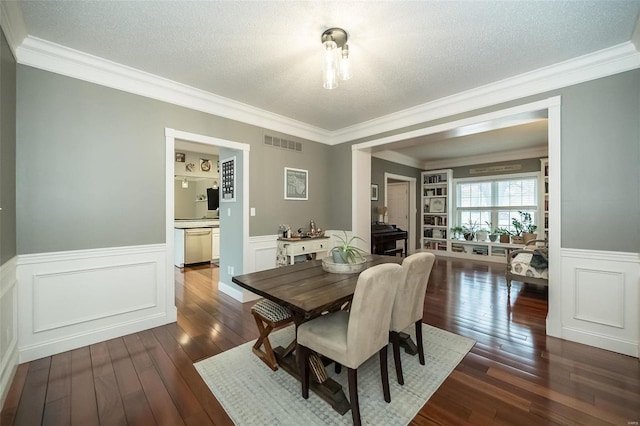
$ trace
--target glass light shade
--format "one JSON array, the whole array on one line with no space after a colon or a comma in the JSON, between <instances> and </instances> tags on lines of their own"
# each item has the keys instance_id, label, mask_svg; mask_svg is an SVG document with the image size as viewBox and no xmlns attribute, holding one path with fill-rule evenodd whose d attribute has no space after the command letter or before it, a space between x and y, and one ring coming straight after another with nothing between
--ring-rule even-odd
<instances>
[{"instance_id":1,"label":"glass light shade","mask_svg":"<svg viewBox=\"0 0 640 426\"><path fill-rule=\"evenodd\" d=\"M326 89L335 89L338 85L337 72L338 52L337 45L333 40L328 40L323 43L323 87Z\"/></svg>"},{"instance_id":2,"label":"glass light shade","mask_svg":"<svg viewBox=\"0 0 640 426\"><path fill-rule=\"evenodd\" d=\"M351 78L351 70L350 63L348 55L348 48L346 45L343 49L339 64L339 75L342 80L347 80Z\"/></svg>"}]
</instances>

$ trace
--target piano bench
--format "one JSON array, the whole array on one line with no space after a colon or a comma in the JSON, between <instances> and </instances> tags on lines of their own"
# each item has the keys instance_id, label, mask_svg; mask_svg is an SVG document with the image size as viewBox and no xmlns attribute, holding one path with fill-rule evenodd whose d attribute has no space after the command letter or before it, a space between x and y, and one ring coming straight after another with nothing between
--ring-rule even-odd
<instances>
[{"instance_id":1,"label":"piano bench","mask_svg":"<svg viewBox=\"0 0 640 426\"><path fill-rule=\"evenodd\" d=\"M399 253L402 258L404 255L404 250L401 248L394 248L396 249L392 249L386 250L384 251L384 255L395 256Z\"/></svg>"}]
</instances>

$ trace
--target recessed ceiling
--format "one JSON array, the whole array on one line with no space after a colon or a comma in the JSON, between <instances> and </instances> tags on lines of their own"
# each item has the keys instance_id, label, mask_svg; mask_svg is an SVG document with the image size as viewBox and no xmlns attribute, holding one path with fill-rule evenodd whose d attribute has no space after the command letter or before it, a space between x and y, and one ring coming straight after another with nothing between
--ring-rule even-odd
<instances>
[{"instance_id":1,"label":"recessed ceiling","mask_svg":"<svg viewBox=\"0 0 640 426\"><path fill-rule=\"evenodd\" d=\"M20 1L27 34L103 58L330 131L344 128L484 85L626 42L631 39L640 11L640 1L585 1L264 1ZM321 87L320 37L324 29L336 26L347 29L354 77L330 92Z\"/></svg>"}]
</instances>

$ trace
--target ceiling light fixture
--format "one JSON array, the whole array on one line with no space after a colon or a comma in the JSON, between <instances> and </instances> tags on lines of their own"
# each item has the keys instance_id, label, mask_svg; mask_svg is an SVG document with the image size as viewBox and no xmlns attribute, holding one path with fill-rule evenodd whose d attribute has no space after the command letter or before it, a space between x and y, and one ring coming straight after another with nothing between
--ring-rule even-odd
<instances>
[{"instance_id":1,"label":"ceiling light fixture","mask_svg":"<svg viewBox=\"0 0 640 426\"><path fill-rule=\"evenodd\" d=\"M323 48L323 87L326 89L335 89L338 85L338 77L343 80L347 80L351 78L351 73L349 59L349 48L347 44L348 38L346 31L340 28L330 28L323 32L321 39Z\"/></svg>"}]
</instances>

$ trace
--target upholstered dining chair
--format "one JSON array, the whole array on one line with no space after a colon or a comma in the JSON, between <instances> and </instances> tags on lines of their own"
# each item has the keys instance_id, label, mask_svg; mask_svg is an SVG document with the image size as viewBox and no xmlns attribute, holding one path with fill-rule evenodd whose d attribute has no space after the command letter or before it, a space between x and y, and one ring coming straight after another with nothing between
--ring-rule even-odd
<instances>
[{"instance_id":1,"label":"upholstered dining chair","mask_svg":"<svg viewBox=\"0 0 640 426\"><path fill-rule=\"evenodd\" d=\"M409 256L403 260L402 266L403 274L398 286L392 310L390 330L390 339L392 344L397 378L399 384L404 384L400 354L400 333L412 324L415 324L417 350L420 364L425 365L424 351L422 337L422 323L425 297L429 278L436 256L432 253L420 252Z\"/></svg>"},{"instance_id":2,"label":"upholstered dining chair","mask_svg":"<svg viewBox=\"0 0 640 426\"><path fill-rule=\"evenodd\" d=\"M357 368L376 353L379 353L383 393L386 402L390 402L387 362L387 349L389 338L389 329L392 307L398 282L402 273L402 267L394 262L374 266L362 272L358 278L351 306L350 311L339 310L314 319L299 325L297 333L300 367L302 375L302 397L307 400L309 392L309 357L312 350L346 367L348 371L348 381L350 405L354 425L361 425L357 383Z\"/></svg>"}]
</instances>

